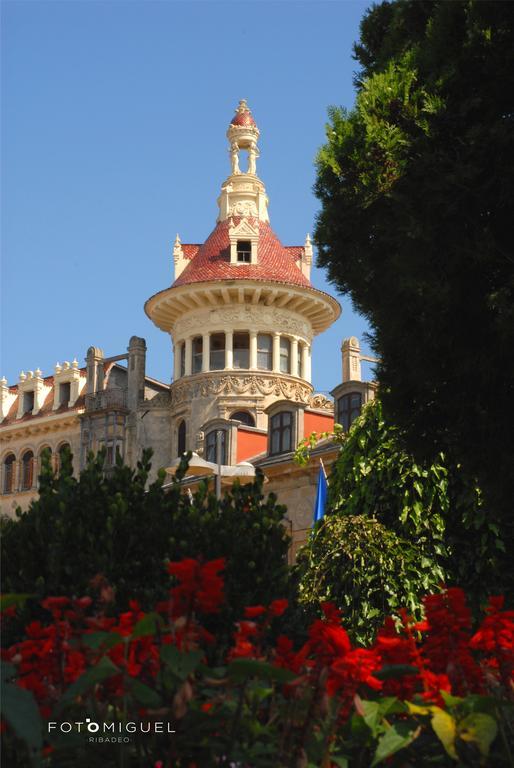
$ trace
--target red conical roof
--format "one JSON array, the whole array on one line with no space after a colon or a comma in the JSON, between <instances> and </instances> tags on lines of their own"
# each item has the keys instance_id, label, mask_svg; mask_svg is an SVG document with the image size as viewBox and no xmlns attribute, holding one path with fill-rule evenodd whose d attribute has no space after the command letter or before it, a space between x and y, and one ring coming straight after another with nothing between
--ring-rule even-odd
<instances>
[{"instance_id":1,"label":"red conical roof","mask_svg":"<svg viewBox=\"0 0 514 768\"><path fill-rule=\"evenodd\" d=\"M246 100L241 100L234 116L231 122L231 125L245 127L254 126L252 127L257 127L254 119L250 110L246 104Z\"/></svg>"},{"instance_id":2,"label":"red conical roof","mask_svg":"<svg viewBox=\"0 0 514 768\"><path fill-rule=\"evenodd\" d=\"M259 221L258 264L230 264L230 243L229 234L230 220L219 222L204 244L199 246L183 245L184 255L191 261L172 285L179 286L196 282L245 279L285 283L307 287L311 287L311 283L302 273L299 263L304 250L302 246L284 247L267 222ZM233 217L232 221L236 227L241 217Z\"/></svg>"}]
</instances>

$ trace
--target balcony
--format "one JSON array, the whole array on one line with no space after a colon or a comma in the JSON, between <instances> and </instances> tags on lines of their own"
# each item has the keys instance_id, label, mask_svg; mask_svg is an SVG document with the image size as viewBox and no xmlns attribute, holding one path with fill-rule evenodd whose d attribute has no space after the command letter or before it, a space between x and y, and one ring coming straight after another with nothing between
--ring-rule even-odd
<instances>
[{"instance_id":1,"label":"balcony","mask_svg":"<svg viewBox=\"0 0 514 768\"><path fill-rule=\"evenodd\" d=\"M127 390L122 388L111 388L92 394L87 394L85 399L86 401L86 411L98 411L112 409L126 409L127 405Z\"/></svg>"}]
</instances>

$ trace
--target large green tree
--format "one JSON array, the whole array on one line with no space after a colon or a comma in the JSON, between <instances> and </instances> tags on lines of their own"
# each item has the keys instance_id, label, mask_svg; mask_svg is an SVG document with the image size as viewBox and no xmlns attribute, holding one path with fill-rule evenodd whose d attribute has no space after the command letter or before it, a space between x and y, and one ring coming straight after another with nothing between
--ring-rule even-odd
<instances>
[{"instance_id":1,"label":"large green tree","mask_svg":"<svg viewBox=\"0 0 514 768\"><path fill-rule=\"evenodd\" d=\"M330 279L351 298L370 323L374 348L381 358L378 373L385 412L406 434L416 455L433 458L441 449L472 478L477 477L485 495L487 508L501 511L507 529L511 523L514 492L514 440L512 435L514 380L514 258L512 227L514 216L514 6L507 2L401 0L373 6L364 17L355 55L361 67L356 77L356 102L353 110L331 109L326 144L319 153L316 192L322 204L316 231L320 265L328 268Z\"/></svg>"}]
</instances>

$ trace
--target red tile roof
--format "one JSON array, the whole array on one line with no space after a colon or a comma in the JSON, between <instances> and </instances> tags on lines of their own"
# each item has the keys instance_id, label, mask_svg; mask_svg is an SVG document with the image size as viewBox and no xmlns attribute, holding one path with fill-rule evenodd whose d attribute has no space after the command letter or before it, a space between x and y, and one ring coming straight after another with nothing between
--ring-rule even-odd
<instances>
[{"instance_id":1,"label":"red tile roof","mask_svg":"<svg viewBox=\"0 0 514 768\"><path fill-rule=\"evenodd\" d=\"M85 385L82 393L71 408L64 404L53 410L55 386L54 385L54 376L48 376L43 379L45 386L51 388L47 394L43 404L37 414L30 412L24 413L18 420L17 415L19 396L13 401L6 417L0 423L0 427L6 426L15 423L20 423L30 421L46 415L60 414L67 412L72 412L84 408L86 388ZM78 369L82 375L86 375L86 367ZM11 389L18 391L18 386L14 385Z\"/></svg>"},{"instance_id":2,"label":"red tile roof","mask_svg":"<svg viewBox=\"0 0 514 768\"><path fill-rule=\"evenodd\" d=\"M250 126L256 126L255 121L249 109L247 111L237 112L234 116L231 122L231 125L247 127Z\"/></svg>"},{"instance_id":3,"label":"red tile roof","mask_svg":"<svg viewBox=\"0 0 514 768\"><path fill-rule=\"evenodd\" d=\"M298 263L305 249L301 246L283 246L267 222L259 222L258 264L230 264L229 219L219 223L203 245L183 245L184 253L191 261L172 285L177 286L198 282L232 279L247 279L278 282L311 287L311 283L303 274ZM240 217L233 217L234 226L240 221Z\"/></svg>"}]
</instances>

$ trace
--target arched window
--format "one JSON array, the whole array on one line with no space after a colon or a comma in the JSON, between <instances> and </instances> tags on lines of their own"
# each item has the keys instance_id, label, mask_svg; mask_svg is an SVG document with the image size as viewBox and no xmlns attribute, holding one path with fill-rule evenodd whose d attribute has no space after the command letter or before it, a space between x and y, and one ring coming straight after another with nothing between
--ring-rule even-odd
<instances>
[{"instance_id":1,"label":"arched window","mask_svg":"<svg viewBox=\"0 0 514 768\"><path fill-rule=\"evenodd\" d=\"M40 473L43 465L43 459L47 457L51 460L52 454L52 449L48 446L44 446L39 450L38 463L38 469Z\"/></svg>"},{"instance_id":2,"label":"arched window","mask_svg":"<svg viewBox=\"0 0 514 768\"><path fill-rule=\"evenodd\" d=\"M3 493L6 494L12 493L14 489L15 469L15 461L16 463L15 455L11 453L12 454L8 454L4 461L3 488Z\"/></svg>"},{"instance_id":3,"label":"arched window","mask_svg":"<svg viewBox=\"0 0 514 768\"><path fill-rule=\"evenodd\" d=\"M205 456L206 460L214 463L218 463L217 450L217 433L221 432L221 455L220 464L226 464L226 430L218 430L214 429L206 435L205 442Z\"/></svg>"},{"instance_id":4,"label":"arched window","mask_svg":"<svg viewBox=\"0 0 514 768\"><path fill-rule=\"evenodd\" d=\"M203 340L202 336L198 336L193 338L192 343L192 374L197 373L202 371L203 347Z\"/></svg>"},{"instance_id":5,"label":"arched window","mask_svg":"<svg viewBox=\"0 0 514 768\"><path fill-rule=\"evenodd\" d=\"M179 424L177 432L177 454L179 457L186 452L186 423L183 419Z\"/></svg>"},{"instance_id":6,"label":"arched window","mask_svg":"<svg viewBox=\"0 0 514 768\"><path fill-rule=\"evenodd\" d=\"M344 395L337 400L337 420L343 427L345 431L348 431L350 427L355 420L361 413L362 401L361 393L357 392L353 392Z\"/></svg>"},{"instance_id":7,"label":"arched window","mask_svg":"<svg viewBox=\"0 0 514 768\"><path fill-rule=\"evenodd\" d=\"M245 411L235 411L230 417L231 419L239 421L248 426L255 427L255 420L253 416L249 412Z\"/></svg>"},{"instance_id":8,"label":"arched window","mask_svg":"<svg viewBox=\"0 0 514 768\"><path fill-rule=\"evenodd\" d=\"M215 333L210 336L210 370L221 370L225 368L225 333Z\"/></svg>"},{"instance_id":9,"label":"arched window","mask_svg":"<svg viewBox=\"0 0 514 768\"><path fill-rule=\"evenodd\" d=\"M63 462L63 458L65 454L71 454L71 448L69 443L62 443L58 449L57 454L57 468L59 472ZM112 453L112 445L111 447L111 455ZM112 462L112 455L111 457L111 464Z\"/></svg>"},{"instance_id":10,"label":"arched window","mask_svg":"<svg viewBox=\"0 0 514 768\"><path fill-rule=\"evenodd\" d=\"M21 490L29 490L33 487L34 473L34 456L33 452L29 450L25 452L22 458L22 475Z\"/></svg>"},{"instance_id":11,"label":"arched window","mask_svg":"<svg viewBox=\"0 0 514 768\"><path fill-rule=\"evenodd\" d=\"M291 357L291 344L289 339L285 337L280 337L280 371L283 373L290 373L291 369L290 359Z\"/></svg>"},{"instance_id":12,"label":"arched window","mask_svg":"<svg viewBox=\"0 0 514 768\"><path fill-rule=\"evenodd\" d=\"M292 436L293 414L289 411L281 411L270 418L270 454L277 454L292 451Z\"/></svg>"},{"instance_id":13,"label":"arched window","mask_svg":"<svg viewBox=\"0 0 514 768\"><path fill-rule=\"evenodd\" d=\"M233 335L233 367L236 369L249 369L249 333L238 332Z\"/></svg>"},{"instance_id":14,"label":"arched window","mask_svg":"<svg viewBox=\"0 0 514 768\"><path fill-rule=\"evenodd\" d=\"M262 370L272 370L272 336L269 334L258 334L257 339L257 367Z\"/></svg>"}]
</instances>

